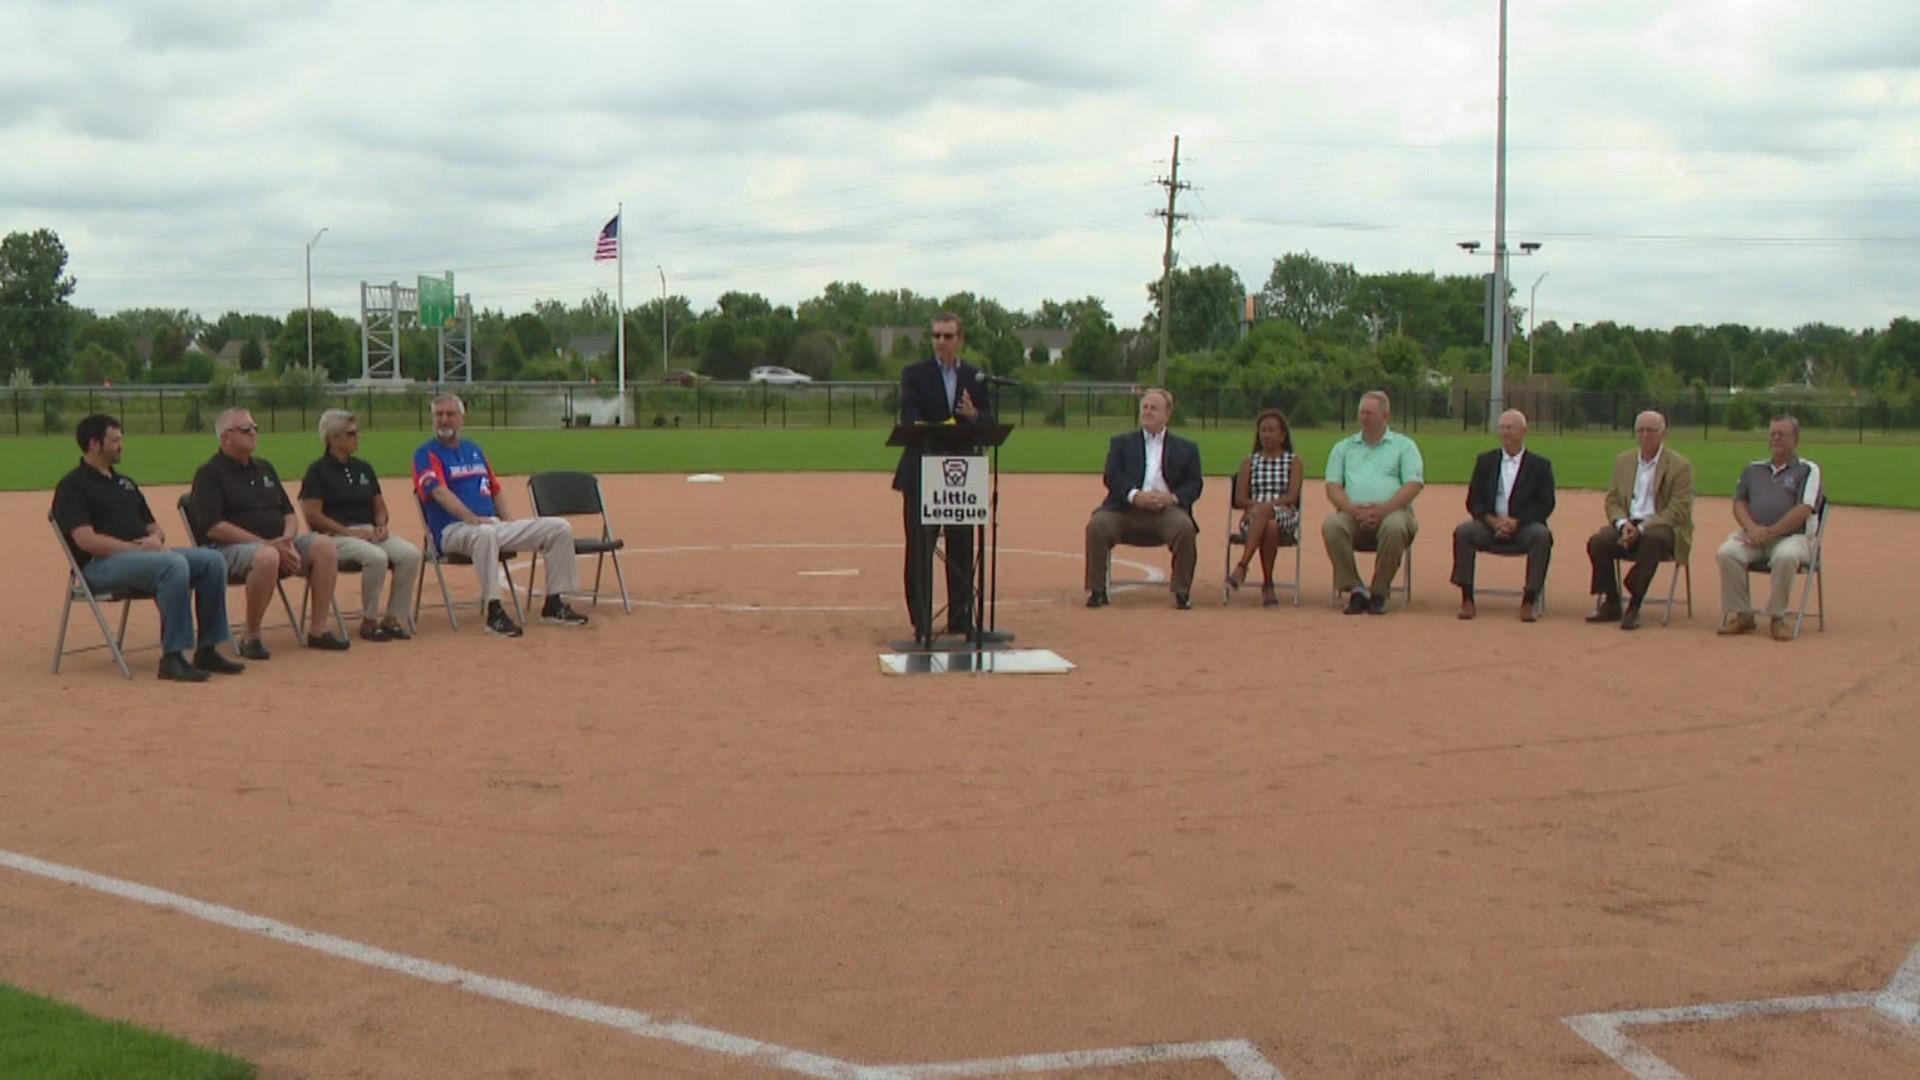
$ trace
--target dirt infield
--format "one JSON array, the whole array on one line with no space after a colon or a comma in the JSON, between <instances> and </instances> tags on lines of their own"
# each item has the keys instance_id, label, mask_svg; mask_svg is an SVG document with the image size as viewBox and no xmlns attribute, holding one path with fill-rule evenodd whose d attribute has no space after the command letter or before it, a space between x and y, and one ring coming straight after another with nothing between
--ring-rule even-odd
<instances>
[{"instance_id":1,"label":"dirt infield","mask_svg":"<svg viewBox=\"0 0 1920 1080\"><path fill-rule=\"evenodd\" d=\"M1861 992L1920 982L1920 730L1914 715L1917 515L1839 508L1832 519L1828 627L1791 644L1717 638L1714 548L1732 526L1725 500L1700 503L1692 618L1631 633L1586 626L1584 537L1601 518L1597 494L1563 495L1548 617L1528 627L1501 598L1462 625L1446 577L1461 491L1437 487L1422 495L1413 610L1348 619L1327 605L1327 559L1310 537L1303 606L1262 611L1253 589L1219 606L1223 492L1204 498L1196 609L1174 612L1163 589L1134 589L1100 612L1081 608L1080 528L1098 496L1097 479L1015 476L1005 481L1000 624L1079 665L1071 676L886 678L877 672L882 642L902 635L897 501L882 476L737 476L709 486L660 475L607 481L637 611L600 604L585 631L536 626L515 642L449 629L430 585L421 638L330 655L299 651L280 630L273 661L200 687L158 683L144 652L129 683L97 652L48 675L62 573L40 494L0 496L1 609L0 979L250 1057L268 1078L950 1076L1227 1078L1632 1076L1564 1021L1594 1014ZM1920 1073L1920 1030L1883 1010L1852 1008L1653 1024L1628 1032L1675 1077L1910 1076ZM1517 585L1517 561L1483 560L1482 587ZM1123 549L1131 574L1166 568L1163 553ZM155 640L151 605L134 615L133 642ZM178 488L148 491L163 519ZM163 891L147 895L58 867Z\"/></svg>"}]
</instances>

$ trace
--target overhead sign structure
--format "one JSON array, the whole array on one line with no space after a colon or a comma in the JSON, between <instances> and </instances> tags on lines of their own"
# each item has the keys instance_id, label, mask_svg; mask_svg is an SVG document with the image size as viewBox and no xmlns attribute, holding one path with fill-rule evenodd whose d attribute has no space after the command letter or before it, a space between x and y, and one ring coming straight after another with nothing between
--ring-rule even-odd
<instances>
[{"instance_id":1,"label":"overhead sign structure","mask_svg":"<svg viewBox=\"0 0 1920 1080\"><path fill-rule=\"evenodd\" d=\"M424 328L453 329L456 325L456 304L453 272L447 272L442 279L421 274L418 279L418 300L420 324Z\"/></svg>"}]
</instances>

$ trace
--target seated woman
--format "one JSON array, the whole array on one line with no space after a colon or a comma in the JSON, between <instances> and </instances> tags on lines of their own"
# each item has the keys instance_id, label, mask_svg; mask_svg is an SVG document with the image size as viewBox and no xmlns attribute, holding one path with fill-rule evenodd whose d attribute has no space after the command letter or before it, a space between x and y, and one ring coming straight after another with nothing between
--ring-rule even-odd
<instances>
[{"instance_id":1,"label":"seated woman","mask_svg":"<svg viewBox=\"0 0 1920 1080\"><path fill-rule=\"evenodd\" d=\"M1232 507L1245 510L1240 527L1245 536L1242 556L1236 568L1227 577L1227 585L1235 590L1245 583L1251 559L1259 553L1265 583L1262 588L1263 606L1278 606L1273 580L1274 561L1281 543L1298 544L1303 467L1292 446L1290 426L1281 410L1268 408L1258 416L1253 451L1242 463L1234 483Z\"/></svg>"},{"instance_id":2,"label":"seated woman","mask_svg":"<svg viewBox=\"0 0 1920 1080\"><path fill-rule=\"evenodd\" d=\"M364 641L381 642L411 638L406 621L421 571L422 551L415 545L390 533L388 511L373 467L355 455L359 445L359 425L353 412L330 408L322 414L318 427L326 452L307 470L299 496L303 517L312 531L334 537L341 564L361 566L363 611L359 635ZM390 569L394 578L383 616L380 605L381 590Z\"/></svg>"}]
</instances>

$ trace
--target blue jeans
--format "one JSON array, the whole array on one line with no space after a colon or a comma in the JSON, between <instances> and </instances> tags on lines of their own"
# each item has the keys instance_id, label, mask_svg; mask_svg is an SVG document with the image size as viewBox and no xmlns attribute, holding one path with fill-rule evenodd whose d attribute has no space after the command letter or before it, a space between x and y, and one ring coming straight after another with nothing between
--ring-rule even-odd
<instances>
[{"instance_id":1,"label":"blue jeans","mask_svg":"<svg viewBox=\"0 0 1920 1080\"><path fill-rule=\"evenodd\" d=\"M206 548L178 548L164 551L128 551L89 560L82 572L89 585L96 589L134 588L153 593L159 610L163 651L173 653L192 653L196 643L195 608L198 612L197 641L200 646L211 646L231 640L226 608L227 580L225 561L219 553Z\"/></svg>"}]
</instances>

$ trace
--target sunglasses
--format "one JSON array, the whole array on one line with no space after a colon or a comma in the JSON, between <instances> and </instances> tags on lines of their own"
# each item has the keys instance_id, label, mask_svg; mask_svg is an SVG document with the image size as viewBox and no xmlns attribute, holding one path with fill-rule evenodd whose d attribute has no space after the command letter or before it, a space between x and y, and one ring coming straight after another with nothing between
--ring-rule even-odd
<instances>
[{"instance_id":1,"label":"sunglasses","mask_svg":"<svg viewBox=\"0 0 1920 1080\"><path fill-rule=\"evenodd\" d=\"M354 429L347 429L340 432L341 437L352 437L356 438L360 436L360 431L356 428Z\"/></svg>"},{"instance_id":2,"label":"sunglasses","mask_svg":"<svg viewBox=\"0 0 1920 1080\"><path fill-rule=\"evenodd\" d=\"M243 434L256 434L261 430L258 424L250 424L233 427L231 430Z\"/></svg>"}]
</instances>

